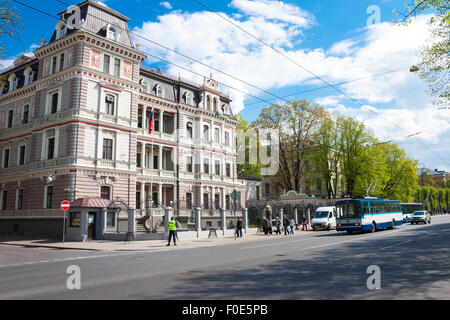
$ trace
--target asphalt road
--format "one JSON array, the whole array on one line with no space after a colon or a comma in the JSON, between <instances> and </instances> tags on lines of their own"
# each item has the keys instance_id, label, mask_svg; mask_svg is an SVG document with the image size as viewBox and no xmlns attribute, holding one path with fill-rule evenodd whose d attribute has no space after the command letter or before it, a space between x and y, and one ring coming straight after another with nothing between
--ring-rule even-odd
<instances>
[{"instance_id":1,"label":"asphalt road","mask_svg":"<svg viewBox=\"0 0 450 320\"><path fill-rule=\"evenodd\" d=\"M129 253L85 252L0 246L0 299L223 299L235 300L276 299L450 299L450 217L433 217L431 225L403 225L396 229L363 234L350 234L334 232L312 232L300 237L275 237L265 241L238 243L233 245L159 252L135 252ZM68 290L66 286L68 275L66 271L69 265L79 266L81 273L81 290ZM366 271L370 265L380 266L381 274L381 289L369 290L366 283L369 276ZM5 260L16 262L4 264Z\"/></svg>"}]
</instances>

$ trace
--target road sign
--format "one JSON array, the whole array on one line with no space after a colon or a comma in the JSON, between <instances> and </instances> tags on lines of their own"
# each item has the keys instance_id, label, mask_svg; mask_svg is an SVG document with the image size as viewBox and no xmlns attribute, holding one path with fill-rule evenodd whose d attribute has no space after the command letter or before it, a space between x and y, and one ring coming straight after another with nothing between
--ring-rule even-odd
<instances>
[{"instance_id":1,"label":"road sign","mask_svg":"<svg viewBox=\"0 0 450 320\"><path fill-rule=\"evenodd\" d=\"M61 202L61 208L63 211L67 211L70 207L70 203L66 200L65 200Z\"/></svg>"}]
</instances>

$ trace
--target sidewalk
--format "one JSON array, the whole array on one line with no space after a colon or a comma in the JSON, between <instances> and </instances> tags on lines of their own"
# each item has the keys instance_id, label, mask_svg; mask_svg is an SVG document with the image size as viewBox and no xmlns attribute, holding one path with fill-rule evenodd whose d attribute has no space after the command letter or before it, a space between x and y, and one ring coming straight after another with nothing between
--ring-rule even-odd
<instances>
[{"instance_id":1,"label":"sidewalk","mask_svg":"<svg viewBox=\"0 0 450 320\"><path fill-rule=\"evenodd\" d=\"M258 242L271 239L282 239L290 237L297 237L304 236L312 232L302 232L297 230L294 235L285 236L283 235L271 235L257 234L256 231L244 233L243 238L238 238L235 240L233 236L220 235L216 238L201 238L183 239L177 240L177 246L167 246L167 240L155 240L130 242L118 241L93 240L86 242L68 242L62 243L62 241L54 240L35 239L12 237L0 236L0 245L6 245L28 247L37 247L72 250L110 251L156 251L180 249L208 247L213 246L231 245L241 242Z\"/></svg>"}]
</instances>

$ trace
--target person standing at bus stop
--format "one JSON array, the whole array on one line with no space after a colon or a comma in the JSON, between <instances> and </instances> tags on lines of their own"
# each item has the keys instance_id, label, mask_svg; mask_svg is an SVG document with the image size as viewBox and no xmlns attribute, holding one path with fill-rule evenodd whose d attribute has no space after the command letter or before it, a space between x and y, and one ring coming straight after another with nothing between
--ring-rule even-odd
<instances>
[{"instance_id":1,"label":"person standing at bus stop","mask_svg":"<svg viewBox=\"0 0 450 320\"><path fill-rule=\"evenodd\" d=\"M174 220L174 218L173 216L169 222L168 221L169 237L167 246L170 246L172 236L173 238L174 246L176 246L176 224Z\"/></svg>"}]
</instances>

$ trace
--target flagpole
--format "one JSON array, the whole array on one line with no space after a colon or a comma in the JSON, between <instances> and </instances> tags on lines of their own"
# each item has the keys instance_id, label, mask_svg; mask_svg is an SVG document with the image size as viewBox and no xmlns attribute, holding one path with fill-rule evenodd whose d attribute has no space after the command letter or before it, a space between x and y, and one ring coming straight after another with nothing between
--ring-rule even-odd
<instances>
[{"instance_id":1,"label":"flagpole","mask_svg":"<svg viewBox=\"0 0 450 320\"><path fill-rule=\"evenodd\" d=\"M151 117L149 127L149 133L151 137L151 145L150 164L150 172L151 176L150 191L150 213L151 225L151 229L153 229L153 218L152 214L153 202L153 188L152 184L153 180L153 171L154 167L153 152L153 147L154 149L153 142L153 135L151 135L153 125L154 121L154 108L152 105Z\"/></svg>"}]
</instances>

